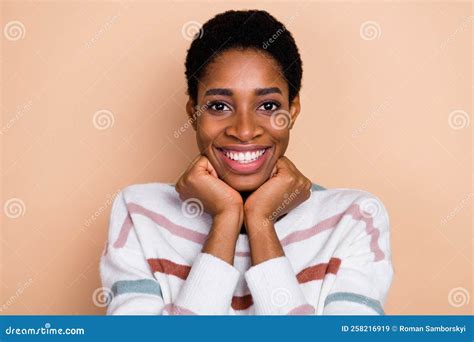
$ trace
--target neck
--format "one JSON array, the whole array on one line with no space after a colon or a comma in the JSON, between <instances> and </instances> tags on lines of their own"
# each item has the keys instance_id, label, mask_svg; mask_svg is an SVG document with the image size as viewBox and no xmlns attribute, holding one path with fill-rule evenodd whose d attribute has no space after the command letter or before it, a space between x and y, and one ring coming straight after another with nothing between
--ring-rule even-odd
<instances>
[{"instance_id":1,"label":"neck","mask_svg":"<svg viewBox=\"0 0 474 342\"><path fill-rule=\"evenodd\" d=\"M247 199L253 192L254 191L242 191L240 192L239 192L242 198L244 203ZM241 227L240 234L247 234L244 223L243 223Z\"/></svg>"}]
</instances>

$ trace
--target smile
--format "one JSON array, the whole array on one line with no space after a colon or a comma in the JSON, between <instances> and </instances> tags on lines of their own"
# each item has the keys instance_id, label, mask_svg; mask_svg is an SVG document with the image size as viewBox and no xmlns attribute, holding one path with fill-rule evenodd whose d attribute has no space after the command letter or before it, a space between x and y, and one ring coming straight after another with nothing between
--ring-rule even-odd
<instances>
[{"instance_id":1,"label":"smile","mask_svg":"<svg viewBox=\"0 0 474 342\"><path fill-rule=\"evenodd\" d=\"M263 149L255 151L249 152L251 151L244 152L230 151L222 150L226 157L230 159L238 162L241 164L245 164L253 162L262 157L266 150L267 149Z\"/></svg>"},{"instance_id":2,"label":"smile","mask_svg":"<svg viewBox=\"0 0 474 342\"><path fill-rule=\"evenodd\" d=\"M271 147L264 146L258 145L260 146L239 146L219 147L215 147L219 152L220 157L224 164L232 170L230 171L240 174L249 174L257 172L264 163L268 155L268 151Z\"/></svg>"}]
</instances>

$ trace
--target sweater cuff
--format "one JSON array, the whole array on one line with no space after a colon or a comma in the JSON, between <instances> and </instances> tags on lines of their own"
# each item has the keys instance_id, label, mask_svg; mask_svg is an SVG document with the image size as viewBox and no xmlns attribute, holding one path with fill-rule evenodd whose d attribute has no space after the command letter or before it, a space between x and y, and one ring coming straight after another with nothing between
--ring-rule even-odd
<instances>
[{"instance_id":1,"label":"sweater cuff","mask_svg":"<svg viewBox=\"0 0 474 342\"><path fill-rule=\"evenodd\" d=\"M273 258L251 267L244 275L253 298L256 314L265 315L285 315L299 312L304 308L306 312L310 306L307 302L297 280L296 276L287 257L282 255L281 257Z\"/></svg>"},{"instance_id":2,"label":"sweater cuff","mask_svg":"<svg viewBox=\"0 0 474 342\"><path fill-rule=\"evenodd\" d=\"M174 304L179 307L186 309L198 315L221 315L228 314L230 309L232 298L240 276L240 272L233 266L221 259L208 253L200 252L194 261L188 276L180 291L179 295Z\"/></svg>"}]
</instances>

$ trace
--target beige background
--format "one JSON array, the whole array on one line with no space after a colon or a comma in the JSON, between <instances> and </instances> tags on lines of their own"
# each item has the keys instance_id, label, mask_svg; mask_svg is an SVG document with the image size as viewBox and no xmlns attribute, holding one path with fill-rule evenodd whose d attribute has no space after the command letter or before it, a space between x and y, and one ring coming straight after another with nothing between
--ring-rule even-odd
<instances>
[{"instance_id":1,"label":"beige background","mask_svg":"<svg viewBox=\"0 0 474 342\"><path fill-rule=\"evenodd\" d=\"M468 2L421 3L343 2L294 3L130 2L2 1L1 73L2 89L2 144L1 314L103 314L106 310L93 302L94 291L101 286L97 267L106 237L112 196L129 184L151 182L174 182L196 152L193 129L186 129L184 60L194 22L203 23L213 15L226 9L259 8L268 10L288 26L301 50L304 66L302 112L293 130L288 155L312 181L329 188L344 187L364 189L380 197L389 211L392 227L392 240L395 277L386 308L387 314L471 314L473 298L472 174L472 4ZM181 126L185 133L174 137Z\"/></svg>"}]
</instances>

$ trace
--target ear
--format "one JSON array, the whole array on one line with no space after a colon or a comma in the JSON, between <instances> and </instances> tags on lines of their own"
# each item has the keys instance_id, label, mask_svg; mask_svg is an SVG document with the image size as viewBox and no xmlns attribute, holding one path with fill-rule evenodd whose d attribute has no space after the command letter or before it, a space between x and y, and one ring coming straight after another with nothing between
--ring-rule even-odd
<instances>
[{"instance_id":1,"label":"ear","mask_svg":"<svg viewBox=\"0 0 474 342\"><path fill-rule=\"evenodd\" d=\"M293 126L300 112L301 109L300 100L299 92L294 98L290 104L290 108L291 122L289 128L290 130Z\"/></svg>"},{"instance_id":2,"label":"ear","mask_svg":"<svg viewBox=\"0 0 474 342\"><path fill-rule=\"evenodd\" d=\"M197 119L196 114L197 110L196 109L196 105L194 101L190 96L186 104L186 111L188 116L191 120L192 125L194 130L196 131L197 129Z\"/></svg>"}]
</instances>

